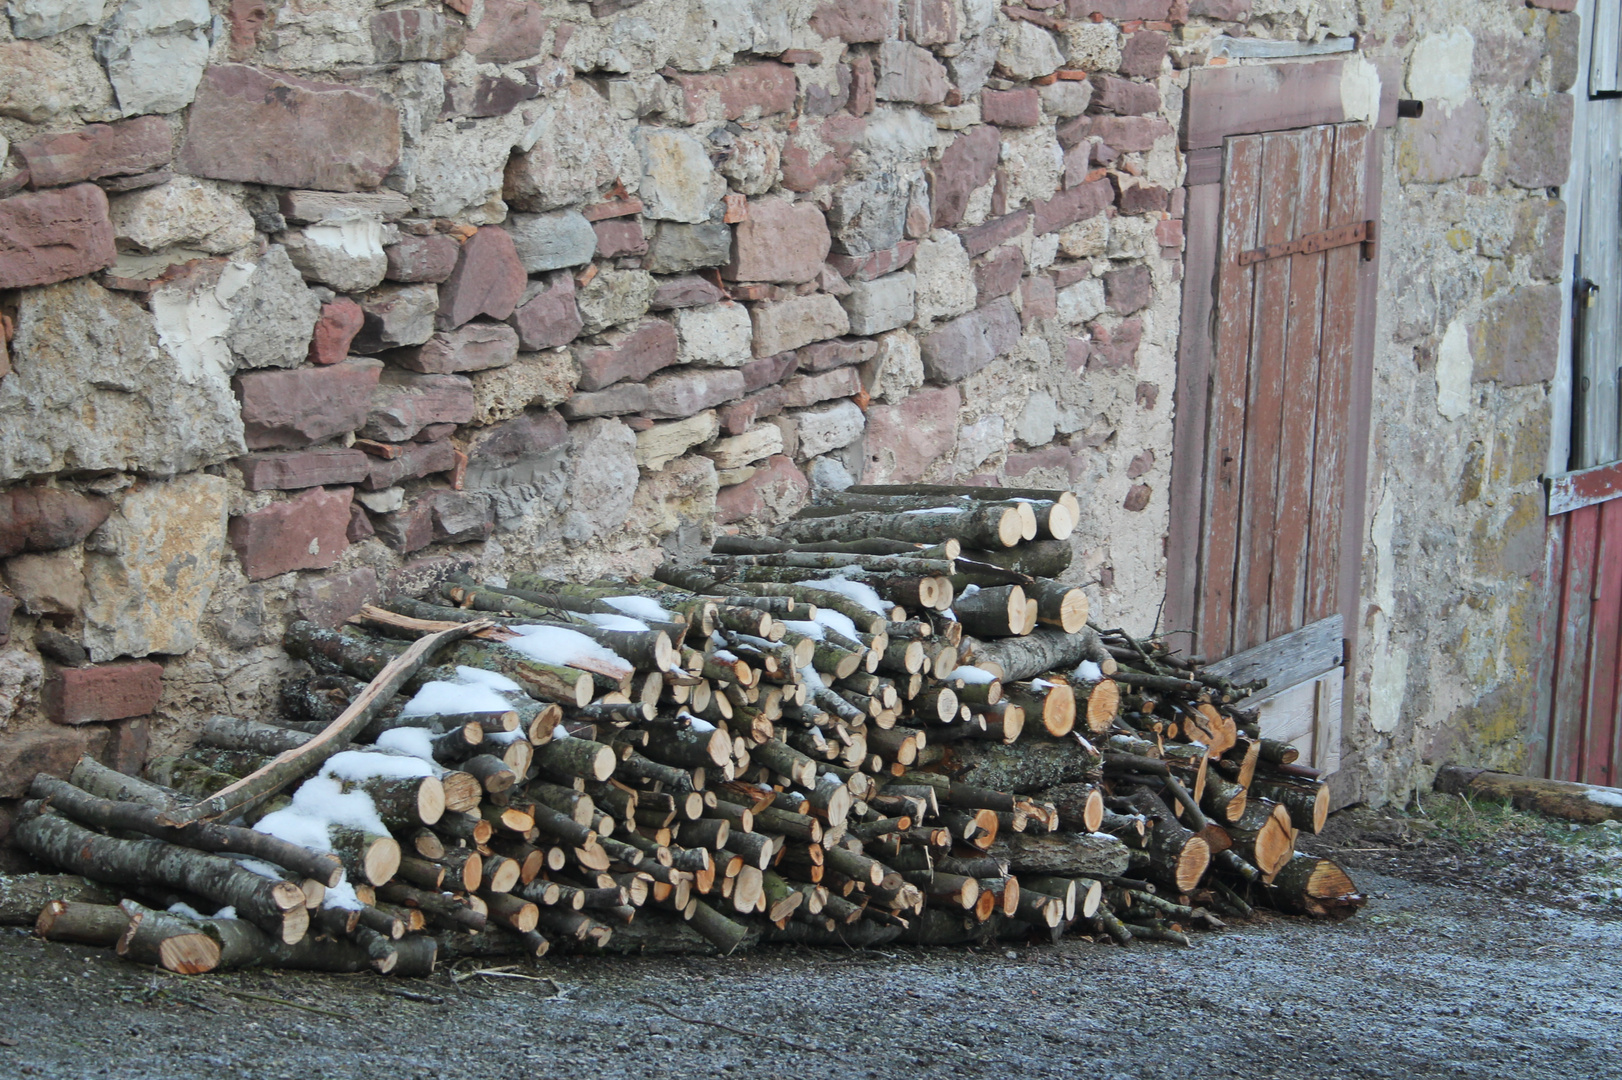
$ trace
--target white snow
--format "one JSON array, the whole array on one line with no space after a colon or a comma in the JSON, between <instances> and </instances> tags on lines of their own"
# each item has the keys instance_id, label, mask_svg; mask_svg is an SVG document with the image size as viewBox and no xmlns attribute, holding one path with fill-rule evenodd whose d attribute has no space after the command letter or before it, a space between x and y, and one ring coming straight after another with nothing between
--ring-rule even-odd
<instances>
[{"instance_id":1,"label":"white snow","mask_svg":"<svg viewBox=\"0 0 1622 1080\"><path fill-rule=\"evenodd\" d=\"M401 716L418 716L480 712L503 712L512 709L512 703L489 686L441 681L432 681L423 685L401 711Z\"/></svg>"},{"instance_id":2,"label":"white snow","mask_svg":"<svg viewBox=\"0 0 1622 1080\"><path fill-rule=\"evenodd\" d=\"M1096 683L1104 677L1100 666L1094 661L1087 659L1083 659L1074 670L1072 674L1074 678L1080 681L1091 683Z\"/></svg>"},{"instance_id":3,"label":"white snow","mask_svg":"<svg viewBox=\"0 0 1622 1080\"><path fill-rule=\"evenodd\" d=\"M391 749L427 761L433 761L432 746L432 734L425 728L399 727L384 732L376 739L375 745L381 748Z\"/></svg>"},{"instance_id":4,"label":"white snow","mask_svg":"<svg viewBox=\"0 0 1622 1080\"><path fill-rule=\"evenodd\" d=\"M363 790L343 792L341 781L333 776L323 774L307 780L292 794L292 805L266 815L254 826L255 830L316 851L332 851L329 828L335 825L379 835L388 835L388 830L380 818L371 797Z\"/></svg>"},{"instance_id":5,"label":"white snow","mask_svg":"<svg viewBox=\"0 0 1622 1080\"><path fill-rule=\"evenodd\" d=\"M350 750L339 752L326 762L321 771L321 776L331 776L348 782L358 782L374 778L405 779L425 777L433 774L432 765L416 756L406 756Z\"/></svg>"},{"instance_id":6,"label":"white snow","mask_svg":"<svg viewBox=\"0 0 1622 1080\"><path fill-rule=\"evenodd\" d=\"M594 662L629 669L633 666L612 651L579 632L561 627L521 625L512 627L520 636L508 641L507 646L535 660L566 667L579 662Z\"/></svg>"},{"instance_id":7,"label":"white snow","mask_svg":"<svg viewBox=\"0 0 1622 1080\"><path fill-rule=\"evenodd\" d=\"M623 631L648 631L652 628L645 622L639 619L624 615L602 614L586 614L582 617L592 624L605 629Z\"/></svg>"},{"instance_id":8,"label":"white snow","mask_svg":"<svg viewBox=\"0 0 1622 1080\"><path fill-rule=\"evenodd\" d=\"M934 508L916 509L903 512L912 515L926 515L959 513L966 509L963 507L938 507Z\"/></svg>"},{"instance_id":9,"label":"white snow","mask_svg":"<svg viewBox=\"0 0 1622 1080\"><path fill-rule=\"evenodd\" d=\"M736 654L724 649L718 649L712 655L715 660L722 663L736 663L739 659Z\"/></svg>"},{"instance_id":10,"label":"white snow","mask_svg":"<svg viewBox=\"0 0 1622 1080\"><path fill-rule=\"evenodd\" d=\"M564 726L560 723L554 726L552 734L553 740L559 740L573 737Z\"/></svg>"},{"instance_id":11,"label":"white snow","mask_svg":"<svg viewBox=\"0 0 1622 1080\"><path fill-rule=\"evenodd\" d=\"M496 672L468 666L457 666L455 670L460 682L471 685L482 685L499 692L514 693L522 693L523 689L518 683L506 676Z\"/></svg>"},{"instance_id":12,"label":"white snow","mask_svg":"<svg viewBox=\"0 0 1622 1080\"><path fill-rule=\"evenodd\" d=\"M959 621L954 611L949 608L938 613L943 617L949 621L955 622Z\"/></svg>"},{"instance_id":13,"label":"white snow","mask_svg":"<svg viewBox=\"0 0 1622 1080\"><path fill-rule=\"evenodd\" d=\"M818 641L824 640L823 627L820 622L798 621L784 621L784 626L790 630Z\"/></svg>"},{"instance_id":14,"label":"white snow","mask_svg":"<svg viewBox=\"0 0 1622 1080\"><path fill-rule=\"evenodd\" d=\"M831 772L824 773L819 782L819 786L822 784L843 784L844 780L836 774Z\"/></svg>"},{"instance_id":15,"label":"white snow","mask_svg":"<svg viewBox=\"0 0 1622 1080\"><path fill-rule=\"evenodd\" d=\"M893 606L886 603L871 586L838 575L809 581L807 585L844 595L868 610L887 617Z\"/></svg>"},{"instance_id":16,"label":"white snow","mask_svg":"<svg viewBox=\"0 0 1622 1080\"><path fill-rule=\"evenodd\" d=\"M1622 807L1622 792L1612 790L1590 789L1587 793L1588 800L1594 803L1610 807Z\"/></svg>"},{"instance_id":17,"label":"white snow","mask_svg":"<svg viewBox=\"0 0 1622 1080\"><path fill-rule=\"evenodd\" d=\"M257 875L273 880L283 880L283 875L281 871L270 864L263 861L239 856L235 861L244 869Z\"/></svg>"},{"instance_id":18,"label":"white snow","mask_svg":"<svg viewBox=\"0 0 1622 1080\"><path fill-rule=\"evenodd\" d=\"M527 737L522 725L512 731L490 732L486 734L486 740L501 745L510 745Z\"/></svg>"},{"instance_id":19,"label":"white snow","mask_svg":"<svg viewBox=\"0 0 1622 1080\"><path fill-rule=\"evenodd\" d=\"M840 612L824 608L819 608L815 617L816 622L853 641L859 641L857 628L849 617Z\"/></svg>"},{"instance_id":20,"label":"white snow","mask_svg":"<svg viewBox=\"0 0 1622 1080\"><path fill-rule=\"evenodd\" d=\"M206 918L201 913L191 906L183 902L178 901L171 904L167 909L168 913L179 915L186 918L194 920L200 920Z\"/></svg>"},{"instance_id":21,"label":"white snow","mask_svg":"<svg viewBox=\"0 0 1622 1080\"><path fill-rule=\"evenodd\" d=\"M239 917L234 906L228 905L216 911L212 918L223 920L237 920Z\"/></svg>"},{"instance_id":22,"label":"white snow","mask_svg":"<svg viewBox=\"0 0 1622 1080\"><path fill-rule=\"evenodd\" d=\"M966 597L974 595L980 590L980 586L969 582L958 595L961 597Z\"/></svg>"},{"instance_id":23,"label":"white snow","mask_svg":"<svg viewBox=\"0 0 1622 1080\"><path fill-rule=\"evenodd\" d=\"M808 665L799 669L802 680L811 691L825 688L825 684L812 665Z\"/></svg>"},{"instance_id":24,"label":"white snow","mask_svg":"<svg viewBox=\"0 0 1622 1080\"><path fill-rule=\"evenodd\" d=\"M626 614L640 619L658 622L675 622L675 615L651 598L640 596L603 597L603 602Z\"/></svg>"},{"instance_id":25,"label":"white snow","mask_svg":"<svg viewBox=\"0 0 1622 1080\"><path fill-rule=\"evenodd\" d=\"M1030 681L1031 688L1040 690L1049 689L1056 684L1044 679L1036 678Z\"/></svg>"},{"instance_id":26,"label":"white snow","mask_svg":"<svg viewBox=\"0 0 1622 1080\"><path fill-rule=\"evenodd\" d=\"M959 666L947 675L948 680L961 680L968 684L987 684L996 681L995 676L990 672L982 668L971 666Z\"/></svg>"},{"instance_id":27,"label":"white snow","mask_svg":"<svg viewBox=\"0 0 1622 1080\"><path fill-rule=\"evenodd\" d=\"M715 731L717 726L699 717L689 715L690 725L691 729L702 734L707 734Z\"/></svg>"},{"instance_id":28,"label":"white snow","mask_svg":"<svg viewBox=\"0 0 1622 1080\"><path fill-rule=\"evenodd\" d=\"M338 884L327 888L322 907L327 908L338 908L346 910L359 910L363 906L356 893L352 884L344 877Z\"/></svg>"}]
</instances>

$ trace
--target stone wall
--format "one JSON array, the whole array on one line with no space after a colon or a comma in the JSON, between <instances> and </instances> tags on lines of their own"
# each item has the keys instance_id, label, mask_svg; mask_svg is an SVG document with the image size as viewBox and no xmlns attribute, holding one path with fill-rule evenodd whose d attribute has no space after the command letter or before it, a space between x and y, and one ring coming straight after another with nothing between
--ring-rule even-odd
<instances>
[{"instance_id":1,"label":"stone wall","mask_svg":"<svg viewBox=\"0 0 1622 1080\"><path fill-rule=\"evenodd\" d=\"M1386 284L1381 295L1365 656L1349 745L1357 792L1378 799L1403 789L1458 709L1480 712L1464 729L1508 748L1527 664L1541 520L1532 499L1547 433L1547 364L1516 348L1528 315L1544 320L1559 270L1559 126L1576 20L1513 2L1358 5L1344 0L701 0L449 0L445 3L11 0L0 39L0 307L9 339L0 396L0 800L86 749L128 764L176 742L207 713L264 714L287 667L278 638L292 617L334 624L379 592L423 589L454 568L635 572L698 552L716 527L750 529L794 512L817 485L922 480L1074 487L1085 506L1072 573L1109 621L1148 631L1161 605L1182 253L1183 166L1175 135L1188 68L1231 61L1212 45L1223 34L1312 42L1356 31L1371 54L1413 60L1406 95L1427 98L1426 118L1387 133Z\"/></svg>"},{"instance_id":2,"label":"stone wall","mask_svg":"<svg viewBox=\"0 0 1622 1080\"><path fill-rule=\"evenodd\" d=\"M452 0L444 6L322 0L301 3L13 0L0 24L0 298L10 340L0 391L0 542L9 640L0 650L0 799L18 797L32 772L90 750L129 764L176 743L207 713L265 714L288 667L278 640L292 617L335 624L379 592L423 589L454 568L645 572L660 558L694 556L717 527L750 529L794 512L817 485L946 479L1076 487L1086 505L1074 572L1112 619L1149 624L1160 601L1181 232L1170 62L1173 23L1090 17L1091 3L1002 8L992 0Z\"/></svg>"}]
</instances>

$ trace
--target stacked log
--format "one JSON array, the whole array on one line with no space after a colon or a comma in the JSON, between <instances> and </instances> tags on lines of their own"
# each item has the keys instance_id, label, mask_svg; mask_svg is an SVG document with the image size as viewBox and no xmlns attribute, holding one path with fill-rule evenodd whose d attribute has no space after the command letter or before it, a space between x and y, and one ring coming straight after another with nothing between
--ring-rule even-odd
<instances>
[{"instance_id":1,"label":"stacked log","mask_svg":"<svg viewBox=\"0 0 1622 1080\"><path fill-rule=\"evenodd\" d=\"M487 582L456 576L429 595L367 607L340 631L293 623L285 646L309 671L285 689L274 723L215 716L186 754L154 761L142 781L82 761L68 778L37 777L13 834L39 860L113 889L123 904L89 886L33 889L42 937L110 944L135 959L193 973L250 964L421 975L441 956L743 948L771 940L814 944L947 943L1082 934L1101 941L1174 940L1265 904L1288 912L1343 918L1362 902L1342 869L1294 852L1297 833L1322 827L1327 791L1291 748L1262 739L1246 693L1158 644L1089 623L1085 593L1062 582L1078 505L1068 491L911 487L836 492L764 538L721 537L701 567L662 567L651 580L568 582L529 572Z\"/></svg>"}]
</instances>

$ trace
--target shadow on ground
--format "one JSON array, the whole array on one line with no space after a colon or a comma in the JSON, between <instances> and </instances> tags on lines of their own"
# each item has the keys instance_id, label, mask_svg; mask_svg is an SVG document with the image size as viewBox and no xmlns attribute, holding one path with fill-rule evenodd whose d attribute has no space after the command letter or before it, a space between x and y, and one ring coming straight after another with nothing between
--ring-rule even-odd
<instances>
[{"instance_id":1,"label":"shadow on ground","mask_svg":"<svg viewBox=\"0 0 1622 1080\"><path fill-rule=\"evenodd\" d=\"M1433 823L1395 837L1395 817L1373 815L1326 832L1316 843L1345 849L1370 900L1362 915L1335 926L1267 916L1224 933L1198 935L1190 949L1148 943L1125 949L1070 939L1056 946L846 952L778 948L739 958L549 959L454 981L444 971L427 981L255 972L189 978L146 972L99 950L44 943L21 931L0 931L0 1076L81 1077L416 1078L776 1077L1147 1078L1594 1078L1622 1076L1622 924L1599 884L1593 901L1559 896L1557 875L1505 893L1489 871L1446 872L1446 861L1500 842ZM1407 853L1389 876L1365 865L1383 846ZM1615 852L1601 844L1596 864L1603 871ZM1562 845L1557 832L1525 848ZM1433 858L1412 854L1429 843Z\"/></svg>"}]
</instances>

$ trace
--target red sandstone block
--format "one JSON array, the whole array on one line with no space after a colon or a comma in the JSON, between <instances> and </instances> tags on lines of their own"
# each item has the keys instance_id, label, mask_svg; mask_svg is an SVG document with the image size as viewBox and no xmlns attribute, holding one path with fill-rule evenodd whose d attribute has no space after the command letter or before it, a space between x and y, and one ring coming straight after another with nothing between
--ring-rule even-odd
<instances>
[{"instance_id":1,"label":"red sandstone block","mask_svg":"<svg viewBox=\"0 0 1622 1080\"><path fill-rule=\"evenodd\" d=\"M722 272L728 280L761 282L804 283L816 279L830 250L831 238L823 212L812 202L791 203L785 199L764 199L750 205L748 217L733 229L732 258Z\"/></svg>"},{"instance_id":2,"label":"red sandstone block","mask_svg":"<svg viewBox=\"0 0 1622 1080\"><path fill-rule=\"evenodd\" d=\"M46 681L42 697L46 715L56 723L66 725L109 721L151 714L161 697L163 668L158 663L142 660L114 662L81 668L52 668Z\"/></svg>"},{"instance_id":3,"label":"red sandstone block","mask_svg":"<svg viewBox=\"0 0 1622 1080\"><path fill-rule=\"evenodd\" d=\"M792 110L797 88L793 69L781 63L768 61L738 66L725 73L678 76L676 80L683 93L688 122L696 122L710 118L735 120L757 108L761 117Z\"/></svg>"},{"instance_id":4,"label":"red sandstone block","mask_svg":"<svg viewBox=\"0 0 1622 1080\"><path fill-rule=\"evenodd\" d=\"M297 448L358 429L365 421L371 409L372 390L377 386L382 368L380 361L358 359L325 367L247 372L234 378L237 396L241 404L247 444L250 449Z\"/></svg>"},{"instance_id":5,"label":"red sandstone block","mask_svg":"<svg viewBox=\"0 0 1622 1080\"><path fill-rule=\"evenodd\" d=\"M348 191L376 189L398 160L401 139L398 106L379 90L312 81L237 64L212 65L205 71L189 116L179 160L182 170L193 175L299 189Z\"/></svg>"},{"instance_id":6,"label":"red sandstone block","mask_svg":"<svg viewBox=\"0 0 1622 1080\"><path fill-rule=\"evenodd\" d=\"M479 228L462 246L456 268L439 289L440 305L435 324L441 329L455 329L481 313L499 321L512 315L525 290L527 276L510 233L496 225Z\"/></svg>"},{"instance_id":7,"label":"red sandstone block","mask_svg":"<svg viewBox=\"0 0 1622 1080\"><path fill-rule=\"evenodd\" d=\"M984 125L959 134L942 154L941 159L931 171L931 191L933 224L937 227L949 228L959 223L966 209L969 195L991 179L1000 155L1001 136L996 126Z\"/></svg>"},{"instance_id":8,"label":"red sandstone block","mask_svg":"<svg viewBox=\"0 0 1622 1080\"><path fill-rule=\"evenodd\" d=\"M374 569L362 566L348 572L325 575L301 581L294 593L294 605L300 616L320 626L336 627L358 612L363 605L375 601L380 595L378 579Z\"/></svg>"},{"instance_id":9,"label":"red sandstone block","mask_svg":"<svg viewBox=\"0 0 1622 1080\"><path fill-rule=\"evenodd\" d=\"M790 458L784 455L776 455L744 482L720 489L716 499L716 520L720 525L744 520L779 521L791 516L804 506L809 494L809 483Z\"/></svg>"},{"instance_id":10,"label":"red sandstone block","mask_svg":"<svg viewBox=\"0 0 1622 1080\"><path fill-rule=\"evenodd\" d=\"M974 277L977 293L977 304L984 304L997 297L1010 294L1017 288L1024 271L1024 259L1019 247L1008 245L990 252L979 265L974 268Z\"/></svg>"},{"instance_id":11,"label":"red sandstone block","mask_svg":"<svg viewBox=\"0 0 1622 1080\"><path fill-rule=\"evenodd\" d=\"M1067 225L1096 216L1113 202L1113 188L1106 178L1058 192L1053 198L1033 204L1036 234L1040 235L1056 231Z\"/></svg>"},{"instance_id":12,"label":"red sandstone block","mask_svg":"<svg viewBox=\"0 0 1622 1080\"><path fill-rule=\"evenodd\" d=\"M1041 119L1041 104L1038 90L1032 86L1005 91L985 90L981 96L981 116L986 123L1006 127L1027 128L1039 126Z\"/></svg>"},{"instance_id":13,"label":"red sandstone block","mask_svg":"<svg viewBox=\"0 0 1622 1080\"><path fill-rule=\"evenodd\" d=\"M244 486L249 490L290 490L328 485L357 483L366 478L371 460L360 450L335 447L286 452L254 453L237 459L236 463L242 471Z\"/></svg>"},{"instance_id":14,"label":"red sandstone block","mask_svg":"<svg viewBox=\"0 0 1622 1080\"><path fill-rule=\"evenodd\" d=\"M15 148L29 169L29 185L34 188L52 187L111 176L137 174L160 168L170 162L172 141L169 124L163 116L149 115L109 124L91 124L72 132L41 136L16 144Z\"/></svg>"},{"instance_id":15,"label":"red sandstone block","mask_svg":"<svg viewBox=\"0 0 1622 1080\"><path fill-rule=\"evenodd\" d=\"M39 773L66 778L81 756L100 749L108 735L105 729L92 727L58 727L49 729L9 733L0 739L0 799L14 799L26 796L34 777Z\"/></svg>"},{"instance_id":16,"label":"red sandstone block","mask_svg":"<svg viewBox=\"0 0 1622 1080\"><path fill-rule=\"evenodd\" d=\"M111 265L116 257L113 229L108 216L108 203L105 191L93 184L81 184L70 187L15 195L0 200L0 290L47 284L92 273Z\"/></svg>"},{"instance_id":17,"label":"red sandstone block","mask_svg":"<svg viewBox=\"0 0 1622 1080\"><path fill-rule=\"evenodd\" d=\"M390 280L406 283L437 283L445 281L454 270L462 247L452 236L436 233L426 236L405 235L396 243L385 248L387 263L386 277Z\"/></svg>"},{"instance_id":18,"label":"red sandstone block","mask_svg":"<svg viewBox=\"0 0 1622 1080\"><path fill-rule=\"evenodd\" d=\"M635 218L610 218L592 224L597 236L597 255L602 258L613 258L642 255L648 252L648 239L639 220Z\"/></svg>"},{"instance_id":19,"label":"red sandstone block","mask_svg":"<svg viewBox=\"0 0 1622 1080\"><path fill-rule=\"evenodd\" d=\"M31 551L49 551L69 547L77 543L103 523L111 513L111 503L101 498L53 488L17 487L0 493L0 558Z\"/></svg>"},{"instance_id":20,"label":"red sandstone block","mask_svg":"<svg viewBox=\"0 0 1622 1080\"><path fill-rule=\"evenodd\" d=\"M307 360L318 365L335 364L346 357L350 345L363 325L364 313L358 303L347 297L340 297L322 306L322 311L314 330Z\"/></svg>"},{"instance_id":21,"label":"red sandstone block","mask_svg":"<svg viewBox=\"0 0 1622 1080\"><path fill-rule=\"evenodd\" d=\"M244 572L250 580L261 580L299 569L322 569L332 566L347 548L352 492L349 488L316 488L288 501L277 503L230 519L228 536L237 553Z\"/></svg>"}]
</instances>

